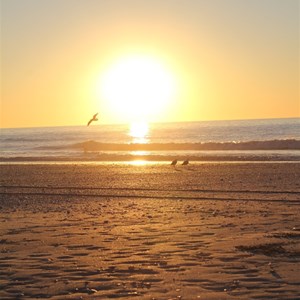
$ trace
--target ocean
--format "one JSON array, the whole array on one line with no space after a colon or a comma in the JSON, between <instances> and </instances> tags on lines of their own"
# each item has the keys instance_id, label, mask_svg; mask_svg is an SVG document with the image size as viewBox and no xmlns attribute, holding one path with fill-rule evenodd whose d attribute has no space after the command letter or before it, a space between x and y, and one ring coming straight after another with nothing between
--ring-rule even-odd
<instances>
[{"instance_id":1,"label":"ocean","mask_svg":"<svg viewBox=\"0 0 300 300\"><path fill-rule=\"evenodd\" d=\"M0 159L1 163L10 162L64 162L130 161L170 161L174 159L196 161L300 161L300 118L290 118L288 119L236 120L228 121L214 121L142 124L133 126L127 125L107 125L95 122L90 126L44 127L36 128L6 128L0 130Z\"/></svg>"}]
</instances>

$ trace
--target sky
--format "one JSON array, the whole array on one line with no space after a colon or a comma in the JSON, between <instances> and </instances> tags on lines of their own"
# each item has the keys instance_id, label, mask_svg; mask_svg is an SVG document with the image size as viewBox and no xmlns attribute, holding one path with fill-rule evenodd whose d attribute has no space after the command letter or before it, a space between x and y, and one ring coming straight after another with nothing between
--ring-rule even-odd
<instances>
[{"instance_id":1,"label":"sky","mask_svg":"<svg viewBox=\"0 0 300 300\"><path fill-rule=\"evenodd\" d=\"M299 52L299 0L291 0L108 0L1 0L1 91L0 128L23 127L85 125L91 116L99 111L99 122L103 124L118 124L144 119L150 122L163 122L300 117Z\"/></svg>"}]
</instances>

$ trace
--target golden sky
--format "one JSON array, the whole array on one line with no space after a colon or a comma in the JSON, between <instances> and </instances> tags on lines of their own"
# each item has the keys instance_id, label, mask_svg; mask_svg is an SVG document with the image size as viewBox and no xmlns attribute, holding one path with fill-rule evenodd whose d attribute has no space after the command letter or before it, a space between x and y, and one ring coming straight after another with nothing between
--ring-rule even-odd
<instances>
[{"instance_id":1,"label":"golden sky","mask_svg":"<svg viewBox=\"0 0 300 300\"><path fill-rule=\"evenodd\" d=\"M299 0L253 0L249 1L235 0L142 0L112 0L108 1L82 0L1 0L1 104L0 127L18 127L84 125L93 114L99 112L99 122L106 124L136 121L140 118L151 122L299 117Z\"/></svg>"}]
</instances>

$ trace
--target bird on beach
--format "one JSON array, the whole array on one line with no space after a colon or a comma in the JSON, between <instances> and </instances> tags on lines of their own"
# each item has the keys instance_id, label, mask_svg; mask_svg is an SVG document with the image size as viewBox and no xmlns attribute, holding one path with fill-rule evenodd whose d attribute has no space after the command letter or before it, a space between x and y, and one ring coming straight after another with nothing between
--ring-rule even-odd
<instances>
[{"instance_id":1,"label":"bird on beach","mask_svg":"<svg viewBox=\"0 0 300 300\"><path fill-rule=\"evenodd\" d=\"M182 165L188 165L189 164L189 160L184 160L186 161L183 161Z\"/></svg>"},{"instance_id":2,"label":"bird on beach","mask_svg":"<svg viewBox=\"0 0 300 300\"><path fill-rule=\"evenodd\" d=\"M177 160L176 159L172 161L171 164L173 166L175 166L177 164Z\"/></svg>"},{"instance_id":3,"label":"bird on beach","mask_svg":"<svg viewBox=\"0 0 300 300\"><path fill-rule=\"evenodd\" d=\"M89 121L87 125L88 127L90 125L92 121L98 121L97 117L98 113L96 113Z\"/></svg>"}]
</instances>

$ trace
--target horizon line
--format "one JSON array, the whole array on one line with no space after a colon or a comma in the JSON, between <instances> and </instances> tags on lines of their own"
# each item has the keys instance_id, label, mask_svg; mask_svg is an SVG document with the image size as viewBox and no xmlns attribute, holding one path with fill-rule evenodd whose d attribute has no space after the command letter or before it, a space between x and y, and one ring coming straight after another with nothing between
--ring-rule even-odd
<instances>
[{"instance_id":1,"label":"horizon line","mask_svg":"<svg viewBox=\"0 0 300 300\"><path fill-rule=\"evenodd\" d=\"M151 124L162 124L183 123L188 123L209 122L221 122L242 121L258 121L263 120L294 119L300 119L300 116L295 116L293 117L284 117L256 118L234 119L214 119L202 120L180 121L169 121L149 122L145 121L146 123ZM78 124L74 125L49 125L35 126L13 127L0 127L0 131L2 129L22 129L43 128L64 127L86 127L86 124ZM97 124L93 125L93 127L98 126L96 127L103 126L122 126L133 123L131 122L126 122L122 123L105 123Z\"/></svg>"}]
</instances>

